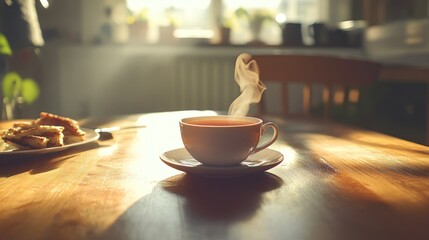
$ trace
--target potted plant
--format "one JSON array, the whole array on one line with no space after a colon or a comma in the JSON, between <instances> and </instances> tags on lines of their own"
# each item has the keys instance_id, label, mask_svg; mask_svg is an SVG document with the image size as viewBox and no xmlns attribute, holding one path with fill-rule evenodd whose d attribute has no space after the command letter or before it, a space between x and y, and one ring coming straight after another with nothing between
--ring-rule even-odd
<instances>
[{"instance_id":1,"label":"potted plant","mask_svg":"<svg viewBox=\"0 0 429 240\"><path fill-rule=\"evenodd\" d=\"M142 42L146 42L147 38L148 27L149 17L149 11L148 9L144 9L136 13L130 13L130 15L127 19L127 21L129 28L130 36L130 40L137 43Z\"/></svg>"},{"instance_id":2,"label":"potted plant","mask_svg":"<svg viewBox=\"0 0 429 240\"><path fill-rule=\"evenodd\" d=\"M263 25L266 21L273 21L275 22L274 14L268 10L264 9L261 9L247 10L243 8L239 8L235 11L235 15L240 19L247 21L250 32L252 36L251 35L252 38L251 43L256 43L260 42L259 38Z\"/></svg>"},{"instance_id":3,"label":"potted plant","mask_svg":"<svg viewBox=\"0 0 429 240\"><path fill-rule=\"evenodd\" d=\"M0 74L2 90L2 104L1 119L13 119L17 116L18 112L23 104L30 104L34 102L38 97L40 92L39 87L36 81L30 78L22 79L18 73L12 71L8 71L7 58L13 54L6 37L0 32L0 48L1 70Z\"/></svg>"},{"instance_id":4,"label":"potted plant","mask_svg":"<svg viewBox=\"0 0 429 240\"><path fill-rule=\"evenodd\" d=\"M176 15L176 10L174 7L170 7L165 10L164 14L165 20L165 24L159 26L159 42L161 43L165 43L169 44L174 43L176 39L175 40L174 32L176 28L178 25L179 20L177 16Z\"/></svg>"},{"instance_id":5,"label":"potted plant","mask_svg":"<svg viewBox=\"0 0 429 240\"><path fill-rule=\"evenodd\" d=\"M224 15L217 20L217 23L215 29L215 37L213 43L218 44L229 44L230 42L230 38L231 32L233 25L234 19L232 15Z\"/></svg>"},{"instance_id":6,"label":"potted plant","mask_svg":"<svg viewBox=\"0 0 429 240\"><path fill-rule=\"evenodd\" d=\"M10 47L7 39L4 34L0 33L0 77L1 77L5 74L7 67L7 57L12 55L12 51Z\"/></svg>"}]
</instances>

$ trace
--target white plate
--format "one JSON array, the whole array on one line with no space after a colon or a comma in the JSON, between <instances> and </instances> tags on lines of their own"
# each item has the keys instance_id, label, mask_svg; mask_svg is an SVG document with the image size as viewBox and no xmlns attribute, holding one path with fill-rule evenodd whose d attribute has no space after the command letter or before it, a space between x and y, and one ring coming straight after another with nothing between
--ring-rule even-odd
<instances>
[{"instance_id":1,"label":"white plate","mask_svg":"<svg viewBox=\"0 0 429 240\"><path fill-rule=\"evenodd\" d=\"M42 154L57 152L65 150L71 147L78 146L91 142L95 141L99 138L99 134L93 130L91 129L81 128L81 130L85 131L85 138L83 141L70 144L67 144L63 146L55 147L51 147L42 149L20 150L6 146L6 144L2 141L1 140L0 147L0 159L7 158L15 157L34 156Z\"/></svg>"},{"instance_id":2,"label":"white plate","mask_svg":"<svg viewBox=\"0 0 429 240\"><path fill-rule=\"evenodd\" d=\"M284 157L280 152L270 149L265 149L257 153L252 155L246 160L239 165L230 167L213 167L204 165L193 158L184 147L163 153L160 158L164 163L173 168L191 174L203 176L231 177L248 175L263 172L278 165L283 161Z\"/></svg>"}]
</instances>

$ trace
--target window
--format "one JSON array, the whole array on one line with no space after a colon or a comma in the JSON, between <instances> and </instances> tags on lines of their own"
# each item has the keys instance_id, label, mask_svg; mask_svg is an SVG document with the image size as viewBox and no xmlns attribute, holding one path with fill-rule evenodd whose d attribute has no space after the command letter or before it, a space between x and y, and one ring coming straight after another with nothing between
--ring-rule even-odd
<instances>
[{"instance_id":1,"label":"window","mask_svg":"<svg viewBox=\"0 0 429 240\"><path fill-rule=\"evenodd\" d=\"M251 26L236 14L238 9L242 9L250 13L258 11L264 11L267 16L270 15L273 21L267 21L262 24L263 26L259 35L260 39L267 44L271 44L275 45L281 43L281 24L289 21L300 22L304 25L317 21L323 20L324 12L323 3L329 0L200 0L196 1L192 0L127 0L127 4L130 16L133 21L140 18L148 21L151 30L149 41L157 41L157 29L161 26L175 25L176 33L185 30L202 30L201 34L205 32L207 37L210 37L209 31L213 30L216 25L225 24L229 24L232 28L230 41L235 44L244 44L252 40L252 35ZM303 31L304 39L308 38L306 31Z\"/></svg>"}]
</instances>

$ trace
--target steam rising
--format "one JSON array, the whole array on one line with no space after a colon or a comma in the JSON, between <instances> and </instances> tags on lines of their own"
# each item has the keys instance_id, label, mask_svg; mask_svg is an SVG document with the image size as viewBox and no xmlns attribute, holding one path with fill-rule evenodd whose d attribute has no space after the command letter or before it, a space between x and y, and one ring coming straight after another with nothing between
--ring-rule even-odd
<instances>
[{"instance_id":1,"label":"steam rising","mask_svg":"<svg viewBox=\"0 0 429 240\"><path fill-rule=\"evenodd\" d=\"M240 54L237 58L235 66L235 72L234 76L236 81L240 87L240 96L234 100L230 106L228 114L238 116L243 116L247 115L251 104L258 103L261 99L262 93L266 88L262 81L260 81L259 76L259 69L256 61L251 58L253 57L249 54Z\"/></svg>"}]
</instances>

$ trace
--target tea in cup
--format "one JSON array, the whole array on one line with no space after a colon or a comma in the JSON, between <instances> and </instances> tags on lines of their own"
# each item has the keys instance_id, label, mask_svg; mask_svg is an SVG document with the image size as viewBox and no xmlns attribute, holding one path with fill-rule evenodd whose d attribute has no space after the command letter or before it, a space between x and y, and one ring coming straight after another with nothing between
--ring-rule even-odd
<instances>
[{"instance_id":1,"label":"tea in cup","mask_svg":"<svg viewBox=\"0 0 429 240\"><path fill-rule=\"evenodd\" d=\"M237 165L246 160L249 156L266 148L275 142L278 136L278 128L276 124L272 122L263 123L261 119L252 117L242 116L204 116L200 117L183 118L180 122L180 127L182 140L187 150L193 158L206 165L224 167ZM273 135L271 139L259 146L258 145L261 137L268 128L273 128Z\"/></svg>"}]
</instances>

